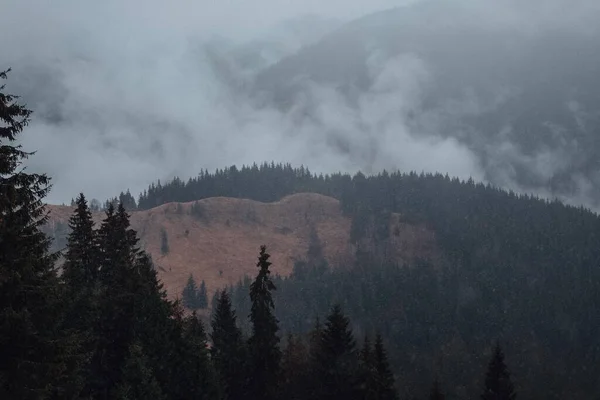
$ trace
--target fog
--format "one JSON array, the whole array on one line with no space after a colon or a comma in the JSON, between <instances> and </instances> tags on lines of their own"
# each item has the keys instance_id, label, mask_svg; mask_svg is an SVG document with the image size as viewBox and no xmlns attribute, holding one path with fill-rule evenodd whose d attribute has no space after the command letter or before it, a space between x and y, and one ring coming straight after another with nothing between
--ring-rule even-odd
<instances>
[{"instance_id":1,"label":"fog","mask_svg":"<svg viewBox=\"0 0 600 400\"><path fill-rule=\"evenodd\" d=\"M0 8L0 69L12 67L6 89L20 95L34 111L32 122L21 138L25 149L38 151L28 164L31 170L44 171L52 177L54 187L47 201L54 203L67 202L81 190L90 198L104 199L128 188L137 194L154 180L194 176L201 170L272 160L306 165L312 170L322 172L393 169L440 172L463 178L488 179L481 155L455 137L420 133L423 126L435 126L441 116L422 114L418 127L411 123L415 111L420 109L433 76L429 65L411 53L388 57L373 50L366 61L370 84L350 102L335 86L307 81L302 83L304 90L287 109L259 100L252 90L254 76L280 59L295 52L355 18L410 2L385 0L233 1L219 2L175 0L169 2L132 0L95 2L79 0L4 0ZM514 0L494 1L454 0L473 11L469 20L493 29L500 27L534 32L565 27L594 35L597 6L593 1L568 2L564 0L518 2ZM542 174L557 166L554 159L528 155L504 142L494 150L499 167L495 182L519 189L511 173L511 156L528 162ZM582 177L580 192L569 200L591 204L585 191L591 182ZM431 7L440 7L453 0L429 2ZM460 103L461 112L467 112L466 103ZM475 101L471 109L485 107ZM541 195L552 195L539 189Z\"/></svg>"}]
</instances>

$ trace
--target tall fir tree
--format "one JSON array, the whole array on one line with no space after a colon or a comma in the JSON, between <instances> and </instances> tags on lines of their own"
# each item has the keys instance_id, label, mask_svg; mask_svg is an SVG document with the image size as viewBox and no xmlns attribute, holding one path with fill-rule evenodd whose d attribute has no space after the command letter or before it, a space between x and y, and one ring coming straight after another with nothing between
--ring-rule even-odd
<instances>
[{"instance_id":1,"label":"tall fir tree","mask_svg":"<svg viewBox=\"0 0 600 400\"><path fill-rule=\"evenodd\" d=\"M17 103L18 97L4 93L5 85L0 85L0 398L13 399L43 399L53 397L69 398L77 396L72 377L78 376L80 344L76 336L61 328L64 311L64 292L55 267L57 256L49 253L50 241L41 230L48 218L42 200L51 188L47 175L26 173L21 163L33 153L24 152L15 142L18 136L28 124L31 111ZM0 79L6 79L8 71L0 72Z\"/></svg>"},{"instance_id":2,"label":"tall fir tree","mask_svg":"<svg viewBox=\"0 0 600 400\"><path fill-rule=\"evenodd\" d=\"M115 391L114 399L119 400L165 400L166 398L161 389L151 369L148 365L148 359L144 353L143 348L139 343L135 342L129 346L129 351L121 371L122 378Z\"/></svg>"},{"instance_id":3,"label":"tall fir tree","mask_svg":"<svg viewBox=\"0 0 600 400\"><path fill-rule=\"evenodd\" d=\"M211 323L212 331L210 336L212 341L211 358L215 367L222 392L223 399L228 400L241 400L245 398L247 369L246 351L241 330L237 326L235 311L232 308L231 301L227 292L224 290L218 295Z\"/></svg>"},{"instance_id":4,"label":"tall fir tree","mask_svg":"<svg viewBox=\"0 0 600 400\"><path fill-rule=\"evenodd\" d=\"M360 377L359 360L356 348L356 343L347 317L343 314L340 305L335 305L327 319L322 333L316 373L319 379L321 391L318 397L319 399L342 400L358 399L362 397Z\"/></svg>"},{"instance_id":5,"label":"tall fir tree","mask_svg":"<svg viewBox=\"0 0 600 400\"><path fill-rule=\"evenodd\" d=\"M198 290L197 295L197 305L199 309L204 309L208 308L208 298L205 281L203 279L200 286Z\"/></svg>"},{"instance_id":6,"label":"tall fir tree","mask_svg":"<svg viewBox=\"0 0 600 400\"><path fill-rule=\"evenodd\" d=\"M254 281L250 286L250 294L251 304L250 320L252 324L252 334L249 340L250 366L253 376L251 380L249 398L254 399L269 400L277 398L280 370L281 352L279 348L278 321L274 314L274 305L272 293L276 288L270 277L270 256L266 251L266 246L262 245L260 249L257 265L259 271Z\"/></svg>"},{"instance_id":7,"label":"tall fir tree","mask_svg":"<svg viewBox=\"0 0 600 400\"><path fill-rule=\"evenodd\" d=\"M210 362L206 331L202 322L195 311L184 320L184 331L183 338L186 343L189 350L186 358L180 367L189 381L186 386L189 388L189 393L187 398L210 400L218 398L218 388L215 374Z\"/></svg>"},{"instance_id":8,"label":"tall fir tree","mask_svg":"<svg viewBox=\"0 0 600 400\"><path fill-rule=\"evenodd\" d=\"M320 359L322 351L322 342L323 328L318 315L315 319L314 325L308 334L308 370L312 372L308 374L307 381L307 390L309 395L305 398L314 399L319 398L321 393L320 378L315 371L319 371L320 363Z\"/></svg>"},{"instance_id":9,"label":"tall fir tree","mask_svg":"<svg viewBox=\"0 0 600 400\"><path fill-rule=\"evenodd\" d=\"M376 335L373 352L373 363L376 375L377 390L376 391L378 400L397 400L397 394L394 386L395 384L393 374L391 370L381 335L378 332Z\"/></svg>"},{"instance_id":10,"label":"tall fir tree","mask_svg":"<svg viewBox=\"0 0 600 400\"><path fill-rule=\"evenodd\" d=\"M98 231L100 267L99 277L103 289L99 309L99 318L97 331L98 347L93 361L96 398L107 399L115 395L110 391L121 383L121 371L135 337L135 294L137 282L135 271L135 264L139 253L135 231L130 229L128 216L121 204L116 213L111 203L106 210L106 217Z\"/></svg>"},{"instance_id":11,"label":"tall fir tree","mask_svg":"<svg viewBox=\"0 0 600 400\"><path fill-rule=\"evenodd\" d=\"M296 336L290 333L287 338L287 342L282 355L281 369L282 373L281 387L282 389L281 398L290 399L306 399L310 398L310 394L308 380L310 374L308 353L301 336Z\"/></svg>"},{"instance_id":12,"label":"tall fir tree","mask_svg":"<svg viewBox=\"0 0 600 400\"><path fill-rule=\"evenodd\" d=\"M90 395L90 388L88 384L91 380L92 369L89 362L94 353L97 342L96 329L96 322L98 318L98 303L100 292L100 287L98 279L99 263L96 235L92 218L85 196L81 193L75 201L76 208L69 221L70 233L68 237L62 276L65 285L68 300L64 326L67 329L77 330L81 335L86 356L86 361L81 371L85 387L82 392L83 396Z\"/></svg>"},{"instance_id":13,"label":"tall fir tree","mask_svg":"<svg viewBox=\"0 0 600 400\"><path fill-rule=\"evenodd\" d=\"M141 343L148 358L149 365L152 369L165 395L169 394L170 386L169 377L171 365L175 365L175 360L170 360L172 356L172 345L167 339L173 328L173 315L175 305L168 300L166 291L159 280L151 258L146 252L140 252L134 264L133 276L134 280L133 293L134 315L133 323L135 334L135 339Z\"/></svg>"},{"instance_id":14,"label":"tall fir tree","mask_svg":"<svg viewBox=\"0 0 600 400\"><path fill-rule=\"evenodd\" d=\"M182 298L183 306L189 309L195 310L199 308L198 306L197 285L195 280L192 274L190 274L186 285L183 290L182 294Z\"/></svg>"},{"instance_id":15,"label":"tall fir tree","mask_svg":"<svg viewBox=\"0 0 600 400\"><path fill-rule=\"evenodd\" d=\"M516 394L510 378L510 374L504 361L504 355L499 342L496 342L492 357L489 363L485 379L484 390L481 396L481 400L516 400Z\"/></svg>"},{"instance_id":16,"label":"tall fir tree","mask_svg":"<svg viewBox=\"0 0 600 400\"><path fill-rule=\"evenodd\" d=\"M363 395L365 400L371 400L378 399L378 389L377 374L375 366L373 350L368 335L365 335L363 346L360 352L360 379L364 391Z\"/></svg>"},{"instance_id":17,"label":"tall fir tree","mask_svg":"<svg viewBox=\"0 0 600 400\"><path fill-rule=\"evenodd\" d=\"M62 277L70 291L77 291L83 288L91 288L96 284L99 271L96 234L91 212L86 199L82 192L75 201L76 208L69 220L69 227L71 231L68 237L68 242L63 269Z\"/></svg>"}]
</instances>

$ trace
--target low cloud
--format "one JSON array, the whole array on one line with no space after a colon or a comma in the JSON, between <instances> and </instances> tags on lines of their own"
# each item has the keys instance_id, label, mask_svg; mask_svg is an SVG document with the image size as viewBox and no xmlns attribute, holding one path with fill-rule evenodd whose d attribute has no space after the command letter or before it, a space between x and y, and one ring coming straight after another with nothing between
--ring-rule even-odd
<instances>
[{"instance_id":1,"label":"low cloud","mask_svg":"<svg viewBox=\"0 0 600 400\"><path fill-rule=\"evenodd\" d=\"M271 160L308 165L312 170L322 172L393 169L441 172L462 178L489 179L481 162L497 162L509 186L515 182L509 174L513 164L500 165L511 157L527 158L508 143L498 148L491 160L481 160L472 149L457 138L435 133L444 121L444 113L427 114L422 104L433 74L426 62L411 54L389 57L375 47L366 61L371 85L351 101L338 88L306 81L289 110L258 103L246 89L251 86L256 63L240 61L240 47L256 40L277 42L281 32L271 29L284 19L315 12L327 19L347 20L397 4L391 0L342 2L337 0L285 3L269 0L249 3L238 0L224 4L189 0L137 2L58 0L54 2L9 0L0 16L0 46L3 50L1 62L13 67L7 89L23 96L34 112L32 124L23 135L23 146L38 153L30 161L30 169L45 171L53 177L54 187L49 202L67 202L80 191L102 200L129 187L135 194L157 179L194 176L199 170ZM472 1L458 0L480 12L496 16L497 23L525 26L521 21L532 9L507 0L499 5L495 14L476 6ZM285 43L278 43L277 51L263 53L265 65L299 47L312 26L307 22L304 32L290 33ZM455 104L448 104L445 112L479 113L484 104L469 96ZM528 161L536 168L552 167L553 159L540 155ZM540 24L553 22L559 2L536 19ZM583 16L565 12L563 22ZM503 94L497 104L509 98Z\"/></svg>"}]
</instances>

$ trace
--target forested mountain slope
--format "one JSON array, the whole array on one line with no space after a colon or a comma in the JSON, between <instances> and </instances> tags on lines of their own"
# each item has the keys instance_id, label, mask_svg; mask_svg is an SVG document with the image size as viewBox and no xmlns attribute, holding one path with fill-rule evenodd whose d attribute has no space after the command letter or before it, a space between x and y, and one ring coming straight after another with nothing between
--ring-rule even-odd
<instances>
[{"instance_id":1,"label":"forested mountain slope","mask_svg":"<svg viewBox=\"0 0 600 400\"><path fill-rule=\"evenodd\" d=\"M151 255L158 268L158 274L172 298L179 297L191 273L197 282L205 280L209 295L224 285L235 283L247 274L252 276L255 267L252 261L258 247L262 244L268 244L273 253L274 273L286 276L290 274L295 262L305 260L311 244L319 243L326 259L333 265L354 264L356 246L350 241L351 219L343 215L338 200L318 194L303 193L288 196L276 202L266 203L251 200L221 197L212 197L195 202L179 203L170 203L141 211L133 211L130 218L133 229L137 231L144 249ZM441 258L433 233L422 225L405 223L396 215L390 228L395 232L391 242L389 256L400 263L409 262L422 258L438 263ZM67 206L49 206L50 220L44 229L55 238L54 250L61 249L66 243L64 239L68 233L67 222L74 209ZM104 217L104 212L97 211L92 214L97 226ZM369 240L362 240L363 245L369 245Z\"/></svg>"},{"instance_id":2,"label":"forested mountain slope","mask_svg":"<svg viewBox=\"0 0 600 400\"><path fill-rule=\"evenodd\" d=\"M223 195L272 201L291 193L311 191L339 198L342 215L349 217L347 241L354 243L354 257L340 264L315 252L297 260L289 278L276 280L279 318L285 331L306 331L332 304L341 303L347 309L358 332L382 331L385 341L392 343L391 356L396 373L407 383L405 394L415 394L438 374L449 383L456 398L469 398L476 393L480 381L471 380L486 362L480 355L490 349L490 339L499 338L510 347L518 388L525 398L586 398L597 391L596 377L600 371L600 252L600 218L588 210L517 194L471 181L464 182L441 175L383 173L374 176L348 175L315 176L304 169L294 169L288 166L263 164L259 167L229 168L201 175L185 183L179 180L151 186L140 198L140 205ZM390 249L396 248L394 222L399 219L410 226L422 226L433 236L440 256L426 260L415 258L400 260L390 256ZM248 310L248 280L229 286L236 306L244 316ZM319 235L326 248L326 237Z\"/></svg>"}]
</instances>

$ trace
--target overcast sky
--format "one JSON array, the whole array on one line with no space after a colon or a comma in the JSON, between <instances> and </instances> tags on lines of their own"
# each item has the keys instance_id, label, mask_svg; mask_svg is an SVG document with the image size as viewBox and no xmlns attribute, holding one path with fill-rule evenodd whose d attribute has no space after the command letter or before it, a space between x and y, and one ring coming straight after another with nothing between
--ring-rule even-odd
<instances>
[{"instance_id":1,"label":"overcast sky","mask_svg":"<svg viewBox=\"0 0 600 400\"><path fill-rule=\"evenodd\" d=\"M152 181L178 175L187 179L201 169L271 160L306 164L313 169L323 171L393 168L448 172L455 176L483 178L478 158L456 140L417 137L408 128L400 110L408 111L422 100L422 92L429 79L428 66L408 54L391 60L368 60L373 86L360 96L358 110L347 105L332 88L314 87L310 92L317 111L314 119L298 122L297 116L271 108L258 108L242 94L235 92L217 76L221 72L202 50L202 45L219 36L239 44L263 37L282 38L280 21L307 14L345 21L370 13L410 2L402 0L237 0L221 1L191 0L105 0L3 0L0 9L0 69L10 66L15 70L9 75L8 88L18 92L34 109L33 122L22 136L25 149L39 151L30 163L31 168L49 173L55 186L48 200L55 203L67 202L82 190L90 198L104 199L130 187L136 195ZM577 7L566 7L566 0L496 1L494 8L480 6L482 2L471 0L438 0L463 2L485 16L485 21L524 27L540 23L586 25L589 8L600 2L581 1ZM353 145L349 154L332 153L323 136L323 129L350 139ZM311 32L298 32L284 37L290 52ZM378 146L378 159L363 163L371 146ZM375 142L356 126L381 131ZM244 80L243 71L233 71L233 78Z\"/></svg>"}]
</instances>

